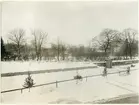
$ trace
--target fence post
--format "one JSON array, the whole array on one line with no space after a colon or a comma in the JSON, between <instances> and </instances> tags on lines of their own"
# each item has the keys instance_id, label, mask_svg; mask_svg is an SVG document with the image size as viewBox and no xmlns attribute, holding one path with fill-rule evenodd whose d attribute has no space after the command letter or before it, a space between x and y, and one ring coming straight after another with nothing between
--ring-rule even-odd
<instances>
[{"instance_id":1,"label":"fence post","mask_svg":"<svg viewBox=\"0 0 139 105\"><path fill-rule=\"evenodd\" d=\"M21 92L22 94L22 90L21 88Z\"/></svg>"},{"instance_id":2,"label":"fence post","mask_svg":"<svg viewBox=\"0 0 139 105\"><path fill-rule=\"evenodd\" d=\"M56 80L56 89L58 86L58 82Z\"/></svg>"},{"instance_id":3,"label":"fence post","mask_svg":"<svg viewBox=\"0 0 139 105\"><path fill-rule=\"evenodd\" d=\"M86 82L87 80L87 75L86 77Z\"/></svg>"},{"instance_id":4,"label":"fence post","mask_svg":"<svg viewBox=\"0 0 139 105\"><path fill-rule=\"evenodd\" d=\"M106 62L106 67L108 68L112 68L112 59L107 59Z\"/></svg>"},{"instance_id":5,"label":"fence post","mask_svg":"<svg viewBox=\"0 0 139 105\"><path fill-rule=\"evenodd\" d=\"M130 67L127 67L127 74L130 74Z\"/></svg>"}]
</instances>

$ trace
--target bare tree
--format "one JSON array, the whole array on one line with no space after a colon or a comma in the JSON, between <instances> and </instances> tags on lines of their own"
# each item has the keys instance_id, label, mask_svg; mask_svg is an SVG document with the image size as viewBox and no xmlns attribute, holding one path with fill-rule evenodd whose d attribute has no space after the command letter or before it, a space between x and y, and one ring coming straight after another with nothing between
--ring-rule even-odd
<instances>
[{"instance_id":1,"label":"bare tree","mask_svg":"<svg viewBox=\"0 0 139 105\"><path fill-rule=\"evenodd\" d=\"M58 37L57 42L57 56L59 62L60 50L60 41Z\"/></svg>"},{"instance_id":2,"label":"bare tree","mask_svg":"<svg viewBox=\"0 0 139 105\"><path fill-rule=\"evenodd\" d=\"M36 55L37 61L40 60L41 60L42 56L42 48L43 44L45 44L47 37L48 33L44 32L41 30L35 30L31 31L31 32L33 36L32 45L34 46Z\"/></svg>"},{"instance_id":3,"label":"bare tree","mask_svg":"<svg viewBox=\"0 0 139 105\"><path fill-rule=\"evenodd\" d=\"M67 49L66 44L63 42L58 38L57 39L56 44L53 43L51 44L53 52L56 54L58 62L60 59L61 54L64 61L65 59L65 53Z\"/></svg>"},{"instance_id":4,"label":"bare tree","mask_svg":"<svg viewBox=\"0 0 139 105\"><path fill-rule=\"evenodd\" d=\"M21 48L24 46L22 46L25 42L25 30L23 29L15 29L13 30L8 33L9 35L9 39L12 43L16 45L15 50L17 51L18 59L20 59L21 53Z\"/></svg>"},{"instance_id":5,"label":"bare tree","mask_svg":"<svg viewBox=\"0 0 139 105\"><path fill-rule=\"evenodd\" d=\"M88 44L87 50L88 52L88 57L87 58L91 60L93 56L93 53L96 52L97 48L97 44L92 41L94 40L90 40Z\"/></svg>"},{"instance_id":6,"label":"bare tree","mask_svg":"<svg viewBox=\"0 0 139 105\"><path fill-rule=\"evenodd\" d=\"M65 53L67 49L66 44L62 42L60 45L61 49L61 52L63 60L65 60Z\"/></svg>"},{"instance_id":7,"label":"bare tree","mask_svg":"<svg viewBox=\"0 0 139 105\"><path fill-rule=\"evenodd\" d=\"M77 46L69 45L67 51L70 56L75 57L76 57L77 50Z\"/></svg>"},{"instance_id":8,"label":"bare tree","mask_svg":"<svg viewBox=\"0 0 139 105\"><path fill-rule=\"evenodd\" d=\"M121 38L122 36L123 41L127 42L126 43L126 58L129 53L130 58L132 59L132 55L133 51L132 53L134 46L133 48L134 43L136 43L137 38L138 40L137 36L138 36L137 30L136 30L130 28L126 29L123 31Z\"/></svg>"},{"instance_id":9,"label":"bare tree","mask_svg":"<svg viewBox=\"0 0 139 105\"><path fill-rule=\"evenodd\" d=\"M114 46L113 42L116 41L117 37L118 34L119 36L119 32L115 30L109 29L104 29L101 33L100 32L99 39L95 39L95 42L96 40L99 45L101 50L105 50L104 51L107 56L108 49L110 51L113 46L114 48L113 44Z\"/></svg>"},{"instance_id":10,"label":"bare tree","mask_svg":"<svg viewBox=\"0 0 139 105\"><path fill-rule=\"evenodd\" d=\"M53 53L57 56L57 59L59 62L60 58L60 41L58 37L56 43L52 43L51 45Z\"/></svg>"},{"instance_id":11,"label":"bare tree","mask_svg":"<svg viewBox=\"0 0 139 105\"><path fill-rule=\"evenodd\" d=\"M59 61L59 51L58 53L59 49L58 51L58 45L57 45L53 43L52 42L51 47L52 51L54 56L57 56L57 60Z\"/></svg>"}]
</instances>

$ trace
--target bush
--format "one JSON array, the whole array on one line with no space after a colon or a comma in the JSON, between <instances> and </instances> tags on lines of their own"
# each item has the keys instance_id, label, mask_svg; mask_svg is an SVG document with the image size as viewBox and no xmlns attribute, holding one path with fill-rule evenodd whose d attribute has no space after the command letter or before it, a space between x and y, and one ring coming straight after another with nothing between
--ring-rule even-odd
<instances>
[{"instance_id":1,"label":"bush","mask_svg":"<svg viewBox=\"0 0 139 105\"><path fill-rule=\"evenodd\" d=\"M25 82L23 86L23 87L28 88L30 88L35 84L34 81L31 76L29 72L28 74L28 76L25 80Z\"/></svg>"},{"instance_id":2,"label":"bush","mask_svg":"<svg viewBox=\"0 0 139 105\"><path fill-rule=\"evenodd\" d=\"M82 76L78 75L74 76L74 79L82 79Z\"/></svg>"}]
</instances>

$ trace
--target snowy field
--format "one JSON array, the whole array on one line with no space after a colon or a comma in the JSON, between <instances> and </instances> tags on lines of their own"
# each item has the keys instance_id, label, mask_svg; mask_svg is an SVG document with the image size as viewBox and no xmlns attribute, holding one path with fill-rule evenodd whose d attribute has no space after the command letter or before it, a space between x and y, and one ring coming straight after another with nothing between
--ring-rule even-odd
<instances>
[{"instance_id":1,"label":"snowy field","mask_svg":"<svg viewBox=\"0 0 139 105\"><path fill-rule=\"evenodd\" d=\"M23 90L22 94L21 91L17 91L8 93L3 93L2 96L2 102L5 103L15 104L16 103L87 103L92 102L98 100L110 98L120 96L118 95L133 94L138 92L139 83L138 85L138 70L135 71L132 71L130 75L123 75L119 76L119 74L109 75L106 77L95 77L87 78L87 82L85 78L81 81L79 81L76 85L76 81L72 81L61 83L58 84L58 88L56 88L56 84L33 88L31 88L30 93L28 89L27 90ZM62 68L71 67L77 67L89 65L95 65L92 63L85 63L77 62L73 63L68 62L69 66L65 63L66 64L54 62L50 64L52 65L48 67L49 63L43 62L45 63L40 63L40 65L36 62L32 63L29 67L29 62L20 63L18 62L13 62L20 65L12 67L12 62L10 63L8 62L9 66L4 61L2 65L2 72L4 72L3 70L8 70L11 66L12 70L13 71L9 71L10 72L19 70L23 70L27 69L32 70L35 68L36 70L40 69L42 70L47 68L45 67L55 68L59 68L64 67ZM65 72L58 72L50 73L38 74L32 75L32 79L33 78L36 85L44 83L53 82L57 80L71 79L76 75L76 71L69 71ZM24 81L27 76L25 75L23 76L3 77L2 80L2 89L3 91L8 89L21 88L24 83ZM97 68L89 69L78 71L80 75L84 76L97 74L101 74L104 68L103 67L99 67ZM109 69L108 68L108 72L112 72L124 70L130 65L125 65L123 66L114 66L113 68ZM136 66L130 69L138 69L139 67L137 63ZM4 62L7 67L3 65L4 64ZM25 66L21 66L22 63Z\"/></svg>"},{"instance_id":2,"label":"snowy field","mask_svg":"<svg viewBox=\"0 0 139 105\"><path fill-rule=\"evenodd\" d=\"M29 61L25 62L19 61L21 62L17 61L12 61L10 62L1 62L2 68L2 73L15 72L31 71L40 70L55 69L70 68L74 67L78 67L93 66L97 66L95 65L91 62L53 62L39 61L41 62L33 61ZM11 69L12 67L12 71Z\"/></svg>"}]
</instances>

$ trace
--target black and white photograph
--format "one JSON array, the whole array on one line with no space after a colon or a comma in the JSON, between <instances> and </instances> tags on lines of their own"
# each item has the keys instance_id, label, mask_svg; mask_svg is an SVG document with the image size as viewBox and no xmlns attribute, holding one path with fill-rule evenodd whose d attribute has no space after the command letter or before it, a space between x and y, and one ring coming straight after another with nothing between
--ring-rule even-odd
<instances>
[{"instance_id":1,"label":"black and white photograph","mask_svg":"<svg viewBox=\"0 0 139 105\"><path fill-rule=\"evenodd\" d=\"M1 53L1 59L0 70L1 76L0 81L0 103L5 104L78 104L139 104L139 86L138 75L139 71L138 40L138 0L118 1L114 0L104 1L31 1L26 1L2 1L0 4L0 9Z\"/></svg>"}]
</instances>

